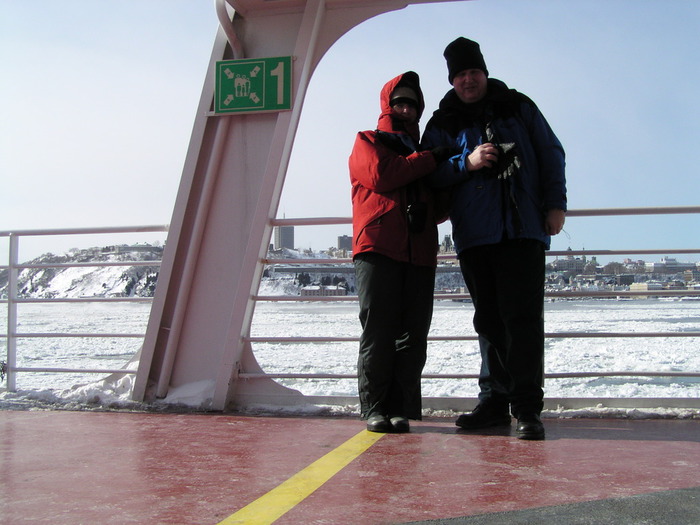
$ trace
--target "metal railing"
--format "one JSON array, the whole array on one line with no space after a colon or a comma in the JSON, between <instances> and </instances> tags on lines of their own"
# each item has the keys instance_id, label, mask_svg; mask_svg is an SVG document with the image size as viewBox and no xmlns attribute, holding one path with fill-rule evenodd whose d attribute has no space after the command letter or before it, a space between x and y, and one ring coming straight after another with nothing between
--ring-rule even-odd
<instances>
[{"instance_id":1,"label":"metal railing","mask_svg":"<svg viewBox=\"0 0 700 525\"><path fill-rule=\"evenodd\" d=\"M21 338L100 338L128 338L143 339L144 333L105 333L56 332L46 333L18 332L18 312L17 308L18 304L57 303L104 303L127 302L152 302L152 297L100 297L68 298L23 298L18 296L18 278L20 270L35 268L103 267L120 266L159 266L161 261L99 261L64 263L35 263L19 264L19 240L23 237L77 235L94 235L160 232L166 232L169 228L165 225L147 226L88 228L33 230L0 231L0 238L5 237L9 239L7 266L0 266L0 271L6 270L8 274L7 299L0 299L0 304L7 304L7 332L0 335L0 339L6 339L7 346L6 361L2 361L2 375L7 375L7 390L16 391L16 373L37 373L126 374L135 374L137 370L127 369L88 368L30 367L17 367L17 340Z\"/></svg>"},{"instance_id":2,"label":"metal railing","mask_svg":"<svg viewBox=\"0 0 700 525\"><path fill-rule=\"evenodd\" d=\"M8 298L0 300L0 304L7 303L7 333L0 336L7 339L7 387L11 392L15 387L15 374L22 372L120 373L133 375L137 370L45 368L16 367L16 342L18 338L84 337L105 338L119 337L130 338L144 338L144 333L18 333L17 305L25 303L72 302L136 302L151 301L151 298L123 297L57 298L48 299L20 298L17 294L17 280L19 271L26 268L96 266L156 266L159 261L99 261L83 263L23 264L18 263L19 241L24 236L33 236L160 232L167 232L167 226L142 226L144 227L67 229L59 230L28 230L0 233L0 237L9 237L9 264L0 268L8 271ZM668 297L700 296L700 290L591 291L579 290L575 291L547 291L546 297L558 298L662 296ZM635 208L620 209L570 210L567 217L638 215L700 214L700 206L691 207ZM634 249L622 250L548 251L546 257L633 255L700 254L700 248L687 249L665 248L661 249ZM613 338L700 337L700 332L559 332L546 334L546 338ZM599 377L671 377L700 378L700 372L607 371L600 372L548 373L546 378ZM311 336L307 337L245 337L247 343L307 343L358 342L360 337L334 337ZM242 370L238 377L242 379L270 378L283 379L353 379L356 374L310 373L251 373ZM271 226L309 226L351 224L351 218L310 218L306 219L273 219ZM284 301L329 302L357 301L357 296L267 296L257 295L255 301ZM349 264L352 259L276 259L266 258L260 262L267 265L292 264L296 265ZM470 379L479 377L475 374L424 374L424 379ZM477 336L430 336L429 341L475 341ZM469 299L469 294L445 294L435 293L435 300L448 299L452 300ZM455 254L438 256L441 261L454 260Z\"/></svg>"},{"instance_id":3,"label":"metal railing","mask_svg":"<svg viewBox=\"0 0 700 525\"><path fill-rule=\"evenodd\" d=\"M549 298L632 298L641 296L652 297L700 297L700 289L686 290L604 291L546 291L545 296ZM567 217L620 216L686 214L700 214L700 205L679 207L624 208L568 210ZM700 332L569 332L545 333L545 339L602 338L690 338L700 337ZM588 250L547 251L547 258L582 255L589 256L640 255L700 254L700 248L685 249L665 248L664 249ZM700 372L610 371L599 372L546 373L545 377L549 379L600 377L667 377L700 378ZM359 337L265 337L258 336L245 338L250 343L296 343L359 342ZM356 379L356 374L312 373L308 374L286 373L251 373L241 372L238 377L249 379L268 377L283 379ZM256 301L285 302L318 302L357 301L357 296L267 296L257 295ZM351 224L351 219L345 218L315 219L274 219L272 226L315 226L333 224ZM352 259L277 259L267 258L263 262L269 265L297 265L350 264ZM424 374L423 379L478 379L478 374ZM428 341L478 341L477 336L429 336ZM435 293L435 300L466 300L470 298L469 294L445 294ZM437 256L440 261L456 260L455 254Z\"/></svg>"}]
</instances>

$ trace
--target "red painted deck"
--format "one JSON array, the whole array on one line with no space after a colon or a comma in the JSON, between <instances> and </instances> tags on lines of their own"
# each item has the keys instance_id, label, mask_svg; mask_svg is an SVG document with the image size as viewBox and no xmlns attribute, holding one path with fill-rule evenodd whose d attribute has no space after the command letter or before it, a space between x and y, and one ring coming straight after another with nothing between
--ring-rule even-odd
<instances>
[{"instance_id":1,"label":"red painted deck","mask_svg":"<svg viewBox=\"0 0 700 525\"><path fill-rule=\"evenodd\" d=\"M539 442L518 441L507 429L470 434L457 429L451 420L435 419L414 423L410 434L386 434L274 522L281 524L390 524L432 520L454 523L604 523L614 514L616 523L638 523L636 513L647 512L644 523L699 523L700 511L700 420L546 419L547 440ZM365 430L358 419L307 417L253 417L230 415L0 410L0 523L105 524L195 524L236 523L234 514ZM577 521L571 517L593 518L598 512L602 520ZM654 512L665 519L675 517L669 521L653 521Z\"/></svg>"}]
</instances>

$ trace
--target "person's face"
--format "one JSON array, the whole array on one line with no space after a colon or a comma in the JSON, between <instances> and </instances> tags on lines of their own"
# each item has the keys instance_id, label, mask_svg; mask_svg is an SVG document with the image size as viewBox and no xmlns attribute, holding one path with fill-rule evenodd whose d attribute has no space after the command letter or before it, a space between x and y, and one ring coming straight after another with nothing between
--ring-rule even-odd
<instances>
[{"instance_id":1,"label":"person's face","mask_svg":"<svg viewBox=\"0 0 700 525\"><path fill-rule=\"evenodd\" d=\"M392 111L394 115L397 119L407 123L412 123L416 121L417 115L417 110L415 106L411 104L405 103L397 103L392 106Z\"/></svg>"},{"instance_id":2,"label":"person's face","mask_svg":"<svg viewBox=\"0 0 700 525\"><path fill-rule=\"evenodd\" d=\"M483 70L479 69L469 69L459 72L454 78L452 84L458 97L465 103L472 103L477 102L485 97L487 89L487 77Z\"/></svg>"}]
</instances>

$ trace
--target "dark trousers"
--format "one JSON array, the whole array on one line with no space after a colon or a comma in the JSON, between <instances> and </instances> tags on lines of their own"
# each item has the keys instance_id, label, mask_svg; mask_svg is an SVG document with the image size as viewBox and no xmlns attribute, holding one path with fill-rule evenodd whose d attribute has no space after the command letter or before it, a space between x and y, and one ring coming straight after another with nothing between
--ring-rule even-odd
<instances>
[{"instance_id":1,"label":"dark trousers","mask_svg":"<svg viewBox=\"0 0 700 525\"><path fill-rule=\"evenodd\" d=\"M367 418L375 415L402 416L412 419L421 419L421 374L426 361L427 341L432 315L435 272L434 268L401 263L373 252L356 255L354 261L360 309L361 334L358 362L358 386L362 417Z\"/></svg>"},{"instance_id":2,"label":"dark trousers","mask_svg":"<svg viewBox=\"0 0 700 525\"><path fill-rule=\"evenodd\" d=\"M460 267L475 306L474 327L478 335L482 361L479 380L480 391L479 396L480 403L493 404L498 410L510 408L515 417L522 413L540 413L543 406L544 355L544 293L545 259L543 243L534 240L520 239L504 241L498 244L470 248L460 253Z\"/></svg>"}]
</instances>

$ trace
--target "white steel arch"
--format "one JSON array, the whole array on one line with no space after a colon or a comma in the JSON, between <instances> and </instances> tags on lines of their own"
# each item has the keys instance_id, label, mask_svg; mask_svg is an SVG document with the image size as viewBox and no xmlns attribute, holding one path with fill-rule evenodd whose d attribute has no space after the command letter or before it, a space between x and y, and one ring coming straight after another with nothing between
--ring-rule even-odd
<instances>
[{"instance_id":1,"label":"white steel arch","mask_svg":"<svg viewBox=\"0 0 700 525\"><path fill-rule=\"evenodd\" d=\"M217 13L224 27L217 33L173 213L156 292L132 395L136 401L167 397L173 389L190 387L201 400L200 407L218 410L268 400L276 404L302 402L301 395L268 379L249 381L238 378L238 370L261 371L245 338L249 334L257 288L259 283L276 213L309 80L322 55L348 30L373 16L415 4L457 0L226 0L235 11L230 24L224 0L217 0ZM233 58L260 58L291 55L294 59L291 112L218 115L212 113L216 61Z\"/></svg>"}]
</instances>

